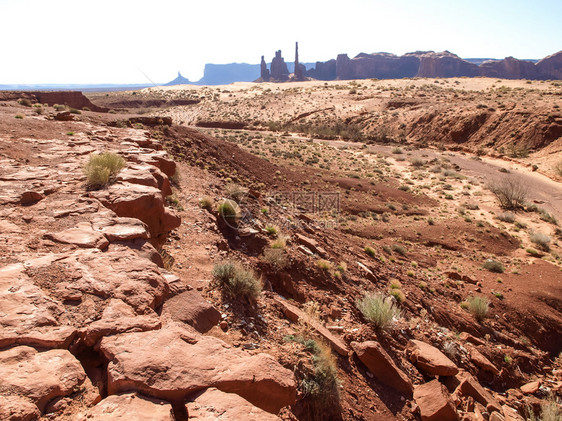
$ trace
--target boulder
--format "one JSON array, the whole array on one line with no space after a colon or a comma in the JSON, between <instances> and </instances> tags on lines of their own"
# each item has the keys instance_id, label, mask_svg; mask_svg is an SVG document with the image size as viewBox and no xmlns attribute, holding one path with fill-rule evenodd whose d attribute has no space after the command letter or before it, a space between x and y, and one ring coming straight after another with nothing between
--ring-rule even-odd
<instances>
[{"instance_id":1,"label":"boulder","mask_svg":"<svg viewBox=\"0 0 562 421\"><path fill-rule=\"evenodd\" d=\"M412 362L419 368L428 374L442 376L453 376L459 372L458 367L438 349L424 342L416 340L410 340L406 348L406 352L409 356L411 362Z\"/></svg>"},{"instance_id":2,"label":"boulder","mask_svg":"<svg viewBox=\"0 0 562 421\"><path fill-rule=\"evenodd\" d=\"M372 341L368 341L362 343L352 342L351 346L359 358L365 365L378 381L393 388L393 389L411 396L413 392L413 387L412 383L405 373L397 367L393 360L386 352L379 343Z\"/></svg>"},{"instance_id":3,"label":"boulder","mask_svg":"<svg viewBox=\"0 0 562 421\"><path fill-rule=\"evenodd\" d=\"M96 405L78 416L76 420L83 421L127 421L131 420L138 421L173 421L172 410L171 404L167 402L131 393L119 395L111 395L104 399Z\"/></svg>"},{"instance_id":4,"label":"boulder","mask_svg":"<svg viewBox=\"0 0 562 421\"><path fill-rule=\"evenodd\" d=\"M237 421L241 420L248 421L277 421L281 420L275 415L269 413L253 405L249 402L238 395L233 393L226 393L214 388L209 388L204 391L187 403L188 413L190 417L199 421L214 421L219 419L225 421Z\"/></svg>"},{"instance_id":5,"label":"boulder","mask_svg":"<svg viewBox=\"0 0 562 421\"><path fill-rule=\"evenodd\" d=\"M162 316L169 316L172 320L186 323L192 326L201 333L205 333L220 322L221 318L220 312L211 304L205 300L197 290L190 290L179 294L166 301L163 306L162 312Z\"/></svg>"},{"instance_id":6,"label":"boulder","mask_svg":"<svg viewBox=\"0 0 562 421\"><path fill-rule=\"evenodd\" d=\"M111 185L106 189L92 192L89 194L101 201L103 205L114 211L118 216L135 218L139 219L146 224L152 237L156 237L161 234L168 232L180 225L181 219L172 213L169 209L165 208L162 193L158 188L136 184L119 182Z\"/></svg>"},{"instance_id":7,"label":"boulder","mask_svg":"<svg viewBox=\"0 0 562 421\"><path fill-rule=\"evenodd\" d=\"M85 381L86 375L80 363L71 353L66 350L57 349L40 352L33 348L26 346L18 346L0 352L0 393L9 398L13 395L23 395L31 401L42 411L50 400L62 396L67 396L75 392Z\"/></svg>"},{"instance_id":8,"label":"boulder","mask_svg":"<svg viewBox=\"0 0 562 421\"><path fill-rule=\"evenodd\" d=\"M95 248L102 249L106 248L109 242L105 236L100 232L94 230L90 222L79 222L76 226L57 233L49 233L45 235L45 237L57 242L76 245L85 248Z\"/></svg>"},{"instance_id":9,"label":"boulder","mask_svg":"<svg viewBox=\"0 0 562 421\"><path fill-rule=\"evenodd\" d=\"M116 335L102 338L100 349L108 361L108 393L113 394L131 390L170 401L186 399L192 393L211 387L216 387L224 392L235 393L257 406L271 413L277 413L283 406L295 404L296 398L296 382L292 372L282 367L274 358L267 354L250 355L243 351L229 346L218 338L202 335L190 327L170 322L160 330Z\"/></svg>"},{"instance_id":10,"label":"boulder","mask_svg":"<svg viewBox=\"0 0 562 421\"><path fill-rule=\"evenodd\" d=\"M414 388L414 399L420 410L422 421L454 421L458 420L458 416L452 401L445 387L437 379Z\"/></svg>"}]
</instances>

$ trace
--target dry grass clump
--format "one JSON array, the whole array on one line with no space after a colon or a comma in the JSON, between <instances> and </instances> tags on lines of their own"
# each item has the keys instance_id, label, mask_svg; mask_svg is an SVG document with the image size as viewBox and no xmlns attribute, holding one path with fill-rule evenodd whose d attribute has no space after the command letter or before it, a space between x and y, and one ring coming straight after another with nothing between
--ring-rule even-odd
<instances>
[{"instance_id":1,"label":"dry grass clump","mask_svg":"<svg viewBox=\"0 0 562 421\"><path fill-rule=\"evenodd\" d=\"M227 196L234 200L238 202L248 193L248 189L244 187L234 183L230 183L226 185L225 190Z\"/></svg>"},{"instance_id":2,"label":"dry grass clump","mask_svg":"<svg viewBox=\"0 0 562 421\"><path fill-rule=\"evenodd\" d=\"M235 201L229 199L225 199L218 203L217 209L220 215L224 218L231 220L235 220L240 217L240 209L238 205Z\"/></svg>"},{"instance_id":3,"label":"dry grass clump","mask_svg":"<svg viewBox=\"0 0 562 421\"><path fill-rule=\"evenodd\" d=\"M316 263L317 267L324 271L328 272L329 271L332 269L332 263L324 259L320 259L316 261Z\"/></svg>"},{"instance_id":4,"label":"dry grass clump","mask_svg":"<svg viewBox=\"0 0 562 421\"><path fill-rule=\"evenodd\" d=\"M390 297L385 297L380 293L366 293L362 299L357 300L356 305L359 310L363 315L365 319L374 325L376 329L381 330L386 328L391 325L392 322L400 317L400 311L394 304Z\"/></svg>"},{"instance_id":5,"label":"dry grass clump","mask_svg":"<svg viewBox=\"0 0 562 421\"><path fill-rule=\"evenodd\" d=\"M285 250L277 248L271 248L265 250L262 256L263 261L269 264L277 269L283 269L287 267L289 263Z\"/></svg>"},{"instance_id":6,"label":"dry grass clump","mask_svg":"<svg viewBox=\"0 0 562 421\"><path fill-rule=\"evenodd\" d=\"M367 245L364 249L365 253L372 257L374 257L376 253L375 254L375 250L372 247L368 246Z\"/></svg>"},{"instance_id":7,"label":"dry grass clump","mask_svg":"<svg viewBox=\"0 0 562 421\"><path fill-rule=\"evenodd\" d=\"M209 196L203 196L199 201L199 206L204 209L210 210L213 208L214 204L214 200Z\"/></svg>"},{"instance_id":8,"label":"dry grass clump","mask_svg":"<svg viewBox=\"0 0 562 421\"><path fill-rule=\"evenodd\" d=\"M502 212L504 213L500 213L497 215L497 219L503 222L512 223L516 222L515 221L515 216L513 213L509 212Z\"/></svg>"},{"instance_id":9,"label":"dry grass clump","mask_svg":"<svg viewBox=\"0 0 562 421\"><path fill-rule=\"evenodd\" d=\"M500 203L500 207L507 209L514 209L523 208L527 197L528 189L527 187L520 179L512 177L506 177L499 181L491 183L488 187L490 191L494 194Z\"/></svg>"},{"instance_id":10,"label":"dry grass clump","mask_svg":"<svg viewBox=\"0 0 562 421\"><path fill-rule=\"evenodd\" d=\"M113 180L118 173L125 165L125 160L120 155L109 152L98 154L91 154L88 161L84 167L83 170L87 178L86 184L89 189L98 189L103 187Z\"/></svg>"},{"instance_id":11,"label":"dry grass clump","mask_svg":"<svg viewBox=\"0 0 562 421\"><path fill-rule=\"evenodd\" d=\"M237 262L227 261L227 262L215 264L213 271L213 277L220 282L221 286L225 287L230 292L232 296L243 296L250 299L258 299L262 289L261 283L256 277L253 271L244 267L241 263Z\"/></svg>"},{"instance_id":12,"label":"dry grass clump","mask_svg":"<svg viewBox=\"0 0 562 421\"><path fill-rule=\"evenodd\" d=\"M477 321L482 321L487 315L489 308L489 303L488 299L484 297L477 296L475 297L470 297L466 300L467 304L467 308L470 313L474 316Z\"/></svg>"},{"instance_id":13,"label":"dry grass clump","mask_svg":"<svg viewBox=\"0 0 562 421\"><path fill-rule=\"evenodd\" d=\"M551 239L549 235L539 232L532 232L530 235L530 241L537 245L537 247L538 247L544 251L548 252L550 250L550 246L549 246Z\"/></svg>"}]
</instances>

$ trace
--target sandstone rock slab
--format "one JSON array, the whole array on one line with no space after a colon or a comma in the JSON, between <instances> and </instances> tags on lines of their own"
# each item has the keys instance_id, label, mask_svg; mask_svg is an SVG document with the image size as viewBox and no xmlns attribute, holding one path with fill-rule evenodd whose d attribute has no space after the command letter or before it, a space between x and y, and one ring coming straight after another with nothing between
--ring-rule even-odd
<instances>
[{"instance_id":1,"label":"sandstone rock slab","mask_svg":"<svg viewBox=\"0 0 562 421\"><path fill-rule=\"evenodd\" d=\"M454 421L458 420L458 416L451 399L445 387L437 379L419 386L414 389L414 400L420 409L422 421Z\"/></svg>"},{"instance_id":2,"label":"sandstone rock slab","mask_svg":"<svg viewBox=\"0 0 562 421\"><path fill-rule=\"evenodd\" d=\"M172 320L186 323L192 326L197 330L202 333L206 332L219 323L221 319L221 314L214 306L205 300L197 290L190 290L179 294L166 301L163 306L162 313L163 316L169 316Z\"/></svg>"},{"instance_id":3,"label":"sandstone rock slab","mask_svg":"<svg viewBox=\"0 0 562 421\"><path fill-rule=\"evenodd\" d=\"M458 367L438 349L431 345L421 341L415 340L410 340L407 346L406 351L411 361L419 368L425 372L432 375L447 376L453 376L459 372Z\"/></svg>"},{"instance_id":4,"label":"sandstone rock slab","mask_svg":"<svg viewBox=\"0 0 562 421\"><path fill-rule=\"evenodd\" d=\"M140 421L173 421L171 405L167 402L139 395L132 393L127 394L109 396L87 411L78 417L78 421L127 421L131 420Z\"/></svg>"},{"instance_id":5,"label":"sandstone rock slab","mask_svg":"<svg viewBox=\"0 0 562 421\"><path fill-rule=\"evenodd\" d=\"M0 352L0 393L5 396L16 395L24 396L36 404L40 411L44 410L46 404L51 400L60 396L67 396L74 392L76 388L84 383L86 375L79 361L68 351L59 349L40 352L33 348L25 346L18 346Z\"/></svg>"},{"instance_id":6,"label":"sandstone rock slab","mask_svg":"<svg viewBox=\"0 0 562 421\"><path fill-rule=\"evenodd\" d=\"M165 208L162 194L160 190L154 187L128 183L119 182L111 185L106 189L89 193L94 197L101 201L103 205L114 211L118 216L136 218L141 220L148 226L151 236L155 237L163 233L168 232L179 226L181 222L180 218L173 214L170 210Z\"/></svg>"},{"instance_id":7,"label":"sandstone rock slab","mask_svg":"<svg viewBox=\"0 0 562 421\"><path fill-rule=\"evenodd\" d=\"M25 397L17 396L9 396L9 397L0 395L0 419L14 421L29 421L37 419L40 415L40 411L36 405Z\"/></svg>"},{"instance_id":8,"label":"sandstone rock slab","mask_svg":"<svg viewBox=\"0 0 562 421\"><path fill-rule=\"evenodd\" d=\"M396 365L390 356L386 352L379 343L372 341L368 341L362 343L352 342L351 346L359 358L366 366L373 375L382 383L387 385L400 392L410 395L414 392L412 383L405 373L400 369Z\"/></svg>"},{"instance_id":9,"label":"sandstone rock slab","mask_svg":"<svg viewBox=\"0 0 562 421\"><path fill-rule=\"evenodd\" d=\"M195 398L187 404L188 412L190 417L198 421L214 421L218 419L225 421L237 421L241 420L248 421L277 421L281 420L275 415L269 413L253 405L249 402L241 397L233 393L226 393L214 388L209 388Z\"/></svg>"},{"instance_id":10,"label":"sandstone rock slab","mask_svg":"<svg viewBox=\"0 0 562 421\"><path fill-rule=\"evenodd\" d=\"M225 392L236 393L260 408L275 413L284 406L293 404L296 399L296 383L292 372L284 368L272 357L266 354L252 355L231 347L217 338L201 335L192 328L170 322L160 330L144 332L123 334L102 339L100 349L108 360L108 391L111 395L132 389L151 396L173 401L187 398L191 393L211 387L215 387Z\"/></svg>"},{"instance_id":11,"label":"sandstone rock slab","mask_svg":"<svg viewBox=\"0 0 562 421\"><path fill-rule=\"evenodd\" d=\"M133 240L138 238L143 239L149 239L148 227L143 222L136 218L116 217L96 217L91 220L92 224L93 230L101 232L110 242L119 241Z\"/></svg>"},{"instance_id":12,"label":"sandstone rock slab","mask_svg":"<svg viewBox=\"0 0 562 421\"><path fill-rule=\"evenodd\" d=\"M77 330L73 327L58 323L56 315L64 312L64 308L56 301L51 298L40 288L35 285L26 273L24 264L14 264L0 268L0 348L15 344L28 345L49 348L67 348Z\"/></svg>"},{"instance_id":13,"label":"sandstone rock slab","mask_svg":"<svg viewBox=\"0 0 562 421\"><path fill-rule=\"evenodd\" d=\"M45 235L45 237L55 241L67 244L73 244L85 248L94 248L103 249L107 247L109 243L108 239L101 233L93 230L91 223L87 222L81 222L76 225L78 226L56 233L50 233Z\"/></svg>"},{"instance_id":14,"label":"sandstone rock slab","mask_svg":"<svg viewBox=\"0 0 562 421\"><path fill-rule=\"evenodd\" d=\"M160 319L155 312L142 315L136 314L134 310L122 300L116 299L111 299L108 305L103 312L101 319L91 323L83 330L82 335L86 345L91 346L97 343L102 337L127 332L138 332L158 329L162 326Z\"/></svg>"}]
</instances>

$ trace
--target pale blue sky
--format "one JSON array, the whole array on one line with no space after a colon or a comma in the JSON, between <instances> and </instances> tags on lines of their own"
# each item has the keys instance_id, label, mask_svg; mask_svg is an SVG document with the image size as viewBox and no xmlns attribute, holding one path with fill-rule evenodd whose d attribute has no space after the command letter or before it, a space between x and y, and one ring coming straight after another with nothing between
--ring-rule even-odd
<instances>
[{"instance_id":1,"label":"pale blue sky","mask_svg":"<svg viewBox=\"0 0 562 421\"><path fill-rule=\"evenodd\" d=\"M270 61L276 49L282 49L286 60L293 60L294 42L299 41L301 62L333 59L339 53L346 53L351 57L360 52L386 51L398 54L418 50L451 51L463 57L494 57L541 58L562 49L562 0L474 0L466 1L444 0L405 0L383 1L371 0L321 1L293 0L275 1L257 0L157 1L135 0L0 0L0 84L19 83L147 83L143 72L156 82L165 82L174 78L178 70L192 80L200 79L205 63L258 62L262 54Z\"/></svg>"}]
</instances>

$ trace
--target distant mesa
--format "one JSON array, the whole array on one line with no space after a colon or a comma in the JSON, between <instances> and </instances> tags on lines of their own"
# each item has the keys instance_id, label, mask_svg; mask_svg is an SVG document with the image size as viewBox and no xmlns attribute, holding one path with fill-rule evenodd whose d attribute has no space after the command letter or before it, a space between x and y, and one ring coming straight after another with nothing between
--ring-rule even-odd
<instances>
[{"instance_id":1,"label":"distant mesa","mask_svg":"<svg viewBox=\"0 0 562 421\"><path fill-rule=\"evenodd\" d=\"M345 54L339 54L336 58L324 62L302 63L299 59L298 43L295 44L295 62L285 62L281 50L277 51L269 64L262 55L260 64L237 63L223 64L206 64L203 78L195 82L191 82L179 73L177 78L165 84L167 86L182 84L207 85L224 85L236 82L287 82L309 80L321 80L388 79L423 77L429 78L470 77L486 77L506 79L562 80L562 50L541 60L523 60L510 57L499 59L484 58L464 59L450 52L418 51L407 53L400 56L386 52L370 53L361 53L351 59Z\"/></svg>"},{"instance_id":2,"label":"distant mesa","mask_svg":"<svg viewBox=\"0 0 562 421\"><path fill-rule=\"evenodd\" d=\"M183 77L179 71L178 72L178 77L173 80L165 84L164 86L183 85L187 84L191 84L191 83L188 78Z\"/></svg>"},{"instance_id":3,"label":"distant mesa","mask_svg":"<svg viewBox=\"0 0 562 421\"><path fill-rule=\"evenodd\" d=\"M298 63L298 44L297 42L295 60L297 69L293 75L287 75L283 67L284 63L281 52L277 51L271 65L271 70L268 70L262 56L260 81L283 82L288 81L314 79L319 80L345 80L375 78L382 79L393 79L411 77L424 77L428 78L443 77L494 77L506 79L562 79L562 51L547 57L537 62L533 60L522 60L510 57L501 60L489 59L463 59L450 52L418 51L405 54L401 56L383 52L370 54L362 53L350 59L347 54L339 54L336 59L332 59L325 62L316 62L315 68L303 69Z\"/></svg>"}]
</instances>

